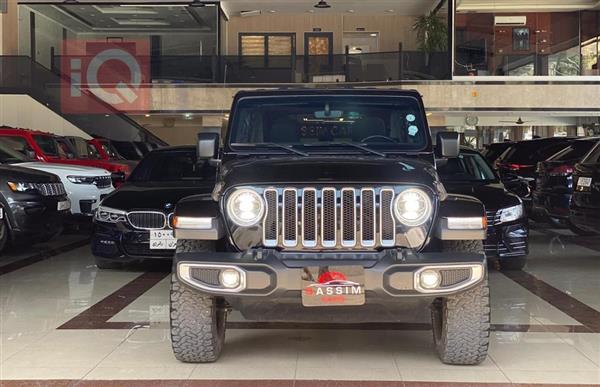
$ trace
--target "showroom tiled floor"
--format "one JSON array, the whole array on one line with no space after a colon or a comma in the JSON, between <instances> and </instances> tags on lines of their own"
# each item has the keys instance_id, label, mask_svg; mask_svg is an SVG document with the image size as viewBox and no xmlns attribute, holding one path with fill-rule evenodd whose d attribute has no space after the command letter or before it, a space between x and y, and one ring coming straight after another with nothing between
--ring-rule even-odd
<instances>
[{"instance_id":1,"label":"showroom tiled floor","mask_svg":"<svg viewBox=\"0 0 600 387\"><path fill-rule=\"evenodd\" d=\"M420 381L478 383L545 383L600 384L600 245L597 239L575 237L566 230L532 230L530 261L525 271L508 274L492 271L490 275L493 332L488 360L478 367L443 366L434 353L426 319L411 324L393 323L381 326L365 325L338 328L323 324L305 324L298 329L287 324L252 324L234 312L231 317L224 353L218 363L201 365L178 363L171 354L168 330L168 265L151 265L151 271L143 272L139 266L126 271L97 271L88 248L76 236L68 236L50 245L37 246L35 256L12 253L0 258L0 380L64 380L66 384L82 381L121 380L161 380L206 380L197 385L247 385L249 379L262 386L301 386L307 380L330 380L329 385L343 386L346 380L363 381L355 385L391 386ZM24 265L17 264L27 257Z\"/></svg>"}]
</instances>

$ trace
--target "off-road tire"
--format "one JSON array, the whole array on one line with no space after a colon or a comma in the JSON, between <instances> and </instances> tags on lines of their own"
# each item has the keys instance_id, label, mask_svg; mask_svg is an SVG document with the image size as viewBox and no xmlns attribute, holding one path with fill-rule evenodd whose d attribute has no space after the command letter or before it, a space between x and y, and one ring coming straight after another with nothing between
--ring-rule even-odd
<instances>
[{"instance_id":1,"label":"off-road tire","mask_svg":"<svg viewBox=\"0 0 600 387\"><path fill-rule=\"evenodd\" d=\"M473 365L481 363L486 358L489 344L490 322L489 290L486 278L482 283L467 291L454 295L441 298L435 301L432 307L432 319L434 342L438 355L443 363L458 365ZM474 252L481 253L483 249L482 241L444 241L444 252Z\"/></svg>"},{"instance_id":2,"label":"off-road tire","mask_svg":"<svg viewBox=\"0 0 600 387\"><path fill-rule=\"evenodd\" d=\"M222 302L217 297L208 296L187 287L180 282L174 272L171 279L170 304L170 326L172 347L175 357L182 362L199 363L213 362L217 360L222 350L225 338L225 328L227 312ZM214 243L210 242L191 240L179 240L177 246L177 252L198 252L215 251Z\"/></svg>"},{"instance_id":3,"label":"off-road tire","mask_svg":"<svg viewBox=\"0 0 600 387\"><path fill-rule=\"evenodd\" d=\"M123 267L123 263L99 257L95 256L97 257L94 257L95 261L95 263L98 269L106 270L119 269Z\"/></svg>"},{"instance_id":4,"label":"off-road tire","mask_svg":"<svg viewBox=\"0 0 600 387\"><path fill-rule=\"evenodd\" d=\"M509 257L500 259L500 270L516 271L521 270L526 266L527 260L527 256L518 256L514 257Z\"/></svg>"}]
</instances>

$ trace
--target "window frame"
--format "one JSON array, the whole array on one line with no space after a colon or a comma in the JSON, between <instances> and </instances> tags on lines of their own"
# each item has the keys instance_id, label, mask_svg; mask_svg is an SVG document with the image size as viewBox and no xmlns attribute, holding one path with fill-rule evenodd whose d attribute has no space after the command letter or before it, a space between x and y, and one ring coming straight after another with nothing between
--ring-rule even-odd
<instances>
[{"instance_id":1,"label":"window frame","mask_svg":"<svg viewBox=\"0 0 600 387\"><path fill-rule=\"evenodd\" d=\"M281 68L289 68L293 67L294 59L296 55L296 32L239 32L238 35L238 57L240 58L240 62L243 63L243 58L249 55L243 55L242 48L242 38L246 36L262 36L264 39L263 67L268 68L272 68L274 69L279 67L271 67L269 65L269 57L274 55L269 55L269 36L286 36L291 38L291 51L290 56L292 59L289 67L280 67Z\"/></svg>"}]
</instances>

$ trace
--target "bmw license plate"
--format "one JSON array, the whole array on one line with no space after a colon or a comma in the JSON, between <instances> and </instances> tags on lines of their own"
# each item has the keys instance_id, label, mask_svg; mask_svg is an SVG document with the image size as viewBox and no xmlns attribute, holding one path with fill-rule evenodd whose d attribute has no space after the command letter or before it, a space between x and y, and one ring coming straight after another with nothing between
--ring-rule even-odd
<instances>
[{"instance_id":1,"label":"bmw license plate","mask_svg":"<svg viewBox=\"0 0 600 387\"><path fill-rule=\"evenodd\" d=\"M173 230L150 230L150 250L175 250L177 243L177 239L174 237Z\"/></svg>"},{"instance_id":2,"label":"bmw license plate","mask_svg":"<svg viewBox=\"0 0 600 387\"><path fill-rule=\"evenodd\" d=\"M70 201L66 200L67 201L59 201L57 204L57 209L58 211L62 211L70 209Z\"/></svg>"},{"instance_id":3,"label":"bmw license plate","mask_svg":"<svg viewBox=\"0 0 600 387\"><path fill-rule=\"evenodd\" d=\"M302 303L304 307L327 306L363 305L365 302L364 277L364 268L360 266L315 266L313 267L305 267L302 276Z\"/></svg>"}]
</instances>

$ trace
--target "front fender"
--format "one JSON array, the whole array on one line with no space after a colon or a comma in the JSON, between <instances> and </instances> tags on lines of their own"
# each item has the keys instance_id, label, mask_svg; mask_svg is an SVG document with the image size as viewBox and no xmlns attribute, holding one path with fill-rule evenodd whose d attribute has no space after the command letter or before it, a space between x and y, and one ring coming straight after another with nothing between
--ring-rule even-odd
<instances>
[{"instance_id":1,"label":"front fender","mask_svg":"<svg viewBox=\"0 0 600 387\"><path fill-rule=\"evenodd\" d=\"M222 239L225 235L225 227L220 212L218 203L213 200L210 194L200 194L187 197L179 201L175 209L175 217L174 226L175 237L179 239L212 240L217 240Z\"/></svg>"},{"instance_id":2,"label":"front fender","mask_svg":"<svg viewBox=\"0 0 600 387\"><path fill-rule=\"evenodd\" d=\"M441 201L438 214L438 220L435 229L435 235L438 239L445 240L486 240L486 233L487 223L484 206L482 202L475 198L470 196L454 194L448 194L445 200ZM463 221L467 224L460 228L455 226L449 225L449 219L454 220ZM477 220L481 220L480 224Z\"/></svg>"}]
</instances>

